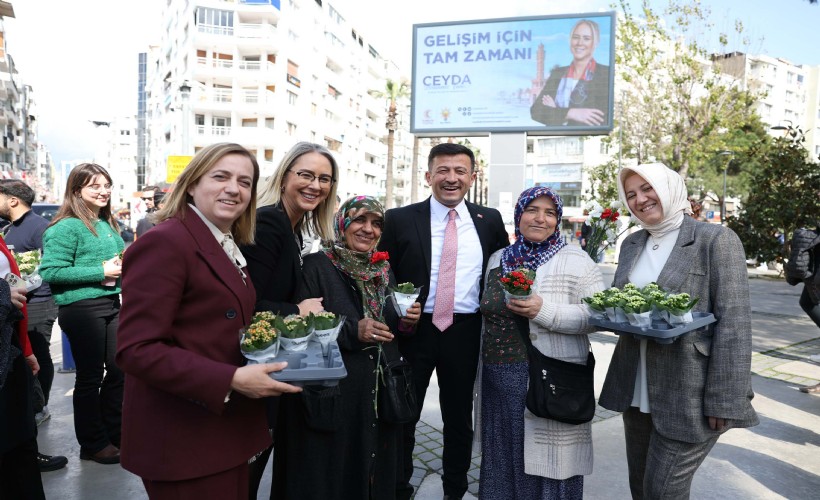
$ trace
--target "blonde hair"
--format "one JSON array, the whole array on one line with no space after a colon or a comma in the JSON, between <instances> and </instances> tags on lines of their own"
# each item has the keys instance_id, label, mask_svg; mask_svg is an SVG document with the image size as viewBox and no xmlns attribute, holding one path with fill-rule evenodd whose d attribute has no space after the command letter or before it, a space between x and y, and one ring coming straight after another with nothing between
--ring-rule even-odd
<instances>
[{"instance_id":1,"label":"blonde hair","mask_svg":"<svg viewBox=\"0 0 820 500\"><path fill-rule=\"evenodd\" d=\"M570 33L571 37L574 34L576 29L581 25L587 25L592 32L593 38L593 43L596 48L599 44L600 40L600 30L597 22L590 20L586 19L582 19L577 21Z\"/></svg>"},{"instance_id":2,"label":"blonde hair","mask_svg":"<svg viewBox=\"0 0 820 500\"><path fill-rule=\"evenodd\" d=\"M114 184L107 170L98 164L90 163L82 163L72 169L67 180L63 203L51 221L49 227L66 218L75 218L81 220L92 233L97 236L94 226L97 219L106 221L119 235L119 228L111 209L111 196L106 205L96 214L86 205L81 196L81 190L91 182L96 175L103 175L109 184Z\"/></svg>"},{"instance_id":3,"label":"blonde hair","mask_svg":"<svg viewBox=\"0 0 820 500\"><path fill-rule=\"evenodd\" d=\"M260 208L279 203L284 189L284 178L299 158L307 153L317 153L327 158L331 165L333 182L326 198L320 202L316 209L303 215L294 228L294 234L300 234L306 225L323 240L332 240L334 235L333 224L339 169L336 161L328 149L318 144L307 142L299 142L290 149L281 161L273 175L265 181L259 191L257 204Z\"/></svg>"},{"instance_id":4,"label":"blonde hair","mask_svg":"<svg viewBox=\"0 0 820 500\"><path fill-rule=\"evenodd\" d=\"M224 157L233 154L239 154L249 159L253 166L253 180L250 199L248 206L231 227L231 234L237 244L250 244L254 242L257 187L260 174L258 163L253 155L241 145L233 143L217 143L204 148L197 153L179 176L172 187L172 191L164 198L164 206L152 215L153 222L158 223L173 217L184 219L189 203L193 203L192 197L188 194L188 190L197 184L201 178L205 175Z\"/></svg>"}]
</instances>

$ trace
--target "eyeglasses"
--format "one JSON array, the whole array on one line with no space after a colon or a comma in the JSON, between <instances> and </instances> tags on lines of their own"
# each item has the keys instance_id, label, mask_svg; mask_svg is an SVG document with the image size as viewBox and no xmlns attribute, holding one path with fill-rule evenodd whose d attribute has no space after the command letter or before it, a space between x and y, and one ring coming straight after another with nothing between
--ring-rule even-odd
<instances>
[{"instance_id":1,"label":"eyeglasses","mask_svg":"<svg viewBox=\"0 0 820 500\"><path fill-rule=\"evenodd\" d=\"M107 191L111 191L113 187L112 184L109 183L104 185L97 184L93 184L84 186L85 189L86 187L89 191L96 192L100 192L104 190Z\"/></svg>"},{"instance_id":2,"label":"eyeglasses","mask_svg":"<svg viewBox=\"0 0 820 500\"><path fill-rule=\"evenodd\" d=\"M336 181L331 176L327 175L321 175L317 176L311 172L302 170L298 171L290 171L297 176L306 184L310 184L316 179L318 179L320 186L328 186L332 185Z\"/></svg>"}]
</instances>

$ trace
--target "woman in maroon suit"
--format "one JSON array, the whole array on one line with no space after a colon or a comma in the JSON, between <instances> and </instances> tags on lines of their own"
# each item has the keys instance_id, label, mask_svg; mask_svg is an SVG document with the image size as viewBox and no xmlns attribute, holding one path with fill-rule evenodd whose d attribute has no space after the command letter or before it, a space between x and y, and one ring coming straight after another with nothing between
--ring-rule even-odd
<instances>
[{"instance_id":1,"label":"woman in maroon suit","mask_svg":"<svg viewBox=\"0 0 820 500\"><path fill-rule=\"evenodd\" d=\"M271 379L267 373L284 368L283 364L246 365L239 349L239 330L249 324L255 301L255 290L246 273L245 261L236 245L253 241L256 189L259 173L257 161L247 150L236 144L220 143L201 150L181 174L164 208L155 214L157 225L130 247L123 261L123 303L118 334L117 362L126 374L122 429L121 466L140 476L151 499L213 498L246 500L248 493L248 460L270 444L261 397L301 390Z\"/></svg>"}]
</instances>

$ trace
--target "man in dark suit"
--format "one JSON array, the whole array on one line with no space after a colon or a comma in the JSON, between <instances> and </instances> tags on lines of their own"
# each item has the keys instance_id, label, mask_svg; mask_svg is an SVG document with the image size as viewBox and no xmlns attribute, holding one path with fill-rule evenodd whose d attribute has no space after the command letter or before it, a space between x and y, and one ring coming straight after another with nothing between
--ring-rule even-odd
<instances>
[{"instance_id":1,"label":"man in dark suit","mask_svg":"<svg viewBox=\"0 0 820 500\"><path fill-rule=\"evenodd\" d=\"M447 143L433 147L428 158L428 172L424 175L434 194L423 202L387 211L385 226L379 249L390 253L389 261L398 283L411 282L422 290L418 300L423 306L423 313L414 333L398 334L400 352L412 363L418 399L423 402L433 369L436 371L440 393L439 398L444 426L443 485L445 498L461 498L466 491L471 454L473 389L479 357L481 322L479 299L487 260L492 253L508 244L508 237L499 211L463 201L476 177L474 154L468 147ZM413 471L412 458L415 428L415 423L405 426L403 465L397 490L397 498L408 499L413 490L409 483Z\"/></svg>"}]
</instances>

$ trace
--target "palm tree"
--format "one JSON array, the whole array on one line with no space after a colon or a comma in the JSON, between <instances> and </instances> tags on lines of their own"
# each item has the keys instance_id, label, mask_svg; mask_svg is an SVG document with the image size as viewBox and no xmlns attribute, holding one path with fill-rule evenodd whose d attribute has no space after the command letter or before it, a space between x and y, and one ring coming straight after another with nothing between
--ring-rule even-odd
<instances>
[{"instance_id":1,"label":"palm tree","mask_svg":"<svg viewBox=\"0 0 820 500\"><path fill-rule=\"evenodd\" d=\"M395 132L398 128L397 111L397 103L400 99L408 97L410 93L410 86L408 81L404 80L398 82L388 79L385 84L385 88L383 91L377 90L372 90L368 92L373 96L379 98L386 98L389 102L386 126L388 131L387 140L387 150L385 203L386 210L393 207L393 159Z\"/></svg>"}]
</instances>

